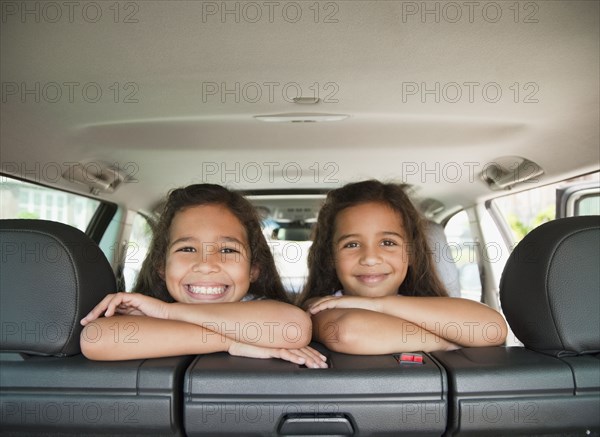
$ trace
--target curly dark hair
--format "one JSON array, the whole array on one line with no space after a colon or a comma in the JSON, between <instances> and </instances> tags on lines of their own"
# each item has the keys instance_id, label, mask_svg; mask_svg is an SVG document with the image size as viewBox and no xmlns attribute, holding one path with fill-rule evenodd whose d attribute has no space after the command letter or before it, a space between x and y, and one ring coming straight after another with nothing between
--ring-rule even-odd
<instances>
[{"instance_id":1,"label":"curly dark hair","mask_svg":"<svg viewBox=\"0 0 600 437\"><path fill-rule=\"evenodd\" d=\"M266 240L262 232L259 217L253 205L239 193L230 190L222 186L213 184L195 184L182 188L174 189L169 193L163 206L158 220L153 227L153 235L147 256L144 261L133 291L160 299L167 302L173 302L173 298L168 292L165 281L161 275L165 268L167 250L169 242L169 229L176 214L186 208L204 205L223 205L235 215L246 230L250 252L250 264L258 267L260 272L257 279L251 283L248 292L252 295L285 302L289 302L289 298L285 292L275 265L273 257Z\"/></svg>"},{"instance_id":2,"label":"curly dark hair","mask_svg":"<svg viewBox=\"0 0 600 437\"><path fill-rule=\"evenodd\" d=\"M409 250L409 265L406 278L399 287L398 294L409 296L448 296L446 289L437 275L424 229L426 222L424 218L414 206L406 192L408 186L404 184L385 183L375 180L369 180L349 184L329 192L325 201L319 212L317 224L315 228L313 242L308 255L309 277L298 302L301 306L310 298L330 295L343 287L336 274L334 256L333 237L335 230L335 221L338 214L346 208L369 202L379 202L388 206L398 214L402 221Z\"/></svg>"}]
</instances>

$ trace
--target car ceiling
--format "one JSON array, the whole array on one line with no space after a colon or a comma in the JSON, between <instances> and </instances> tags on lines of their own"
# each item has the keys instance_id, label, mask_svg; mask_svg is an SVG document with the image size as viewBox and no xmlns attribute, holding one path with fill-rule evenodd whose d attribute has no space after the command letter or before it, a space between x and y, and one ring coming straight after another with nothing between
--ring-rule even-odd
<instances>
[{"instance_id":1,"label":"car ceiling","mask_svg":"<svg viewBox=\"0 0 600 437\"><path fill-rule=\"evenodd\" d=\"M280 2L269 20L266 2L256 2L264 16L256 23L244 2L121 2L118 24L108 3L99 2L104 17L95 23L87 22L78 11L53 23L43 16L39 21L3 10L1 36L1 72L3 88L0 122L3 172L76 190L80 187L43 172L50 162L63 167L75 162L116 163L135 179L100 197L136 208L148 208L170 188L204 180L244 190L281 189L329 189L364 177L403 180L416 186L417 195L441 200L447 206L466 205L495 194L477 176L485 165L504 155L524 156L540 165L545 171L539 184L600 167L599 103L599 1L482 2L468 18L467 2L452 2L462 9L463 17L455 23L446 2L363 1L311 2ZM10 95L8 86L42 87L50 83L78 82L71 102L65 94L55 103L18 93ZM266 123L253 119L255 115L308 112L350 115L345 121L321 123ZM294 84L300 85L303 97L312 97L316 88L322 101L314 106L289 102L296 94ZM103 92L97 104L82 99L82 86L91 83ZM487 83L503 92L496 104L485 100L482 89ZM209 86L234 88L239 83L240 95L208 95ZM235 7L242 16L209 14L207 8ZM282 7L299 5L304 18L292 24L292 8L284 18ZM440 8L440 16L410 14L415 8ZM449 94L421 95L437 83ZM456 89L451 83L459 84L463 97L452 104ZM135 24L123 22L127 13L134 13ZM477 83L471 100L466 83ZM502 18L492 23L496 7L500 7ZM254 83L258 84L263 96L256 100ZM315 24L314 5L321 11ZM511 5L520 11L517 23ZM529 13L538 22L524 22ZM121 90L115 101L114 82ZM24 2L33 10L36 2Z\"/></svg>"}]
</instances>

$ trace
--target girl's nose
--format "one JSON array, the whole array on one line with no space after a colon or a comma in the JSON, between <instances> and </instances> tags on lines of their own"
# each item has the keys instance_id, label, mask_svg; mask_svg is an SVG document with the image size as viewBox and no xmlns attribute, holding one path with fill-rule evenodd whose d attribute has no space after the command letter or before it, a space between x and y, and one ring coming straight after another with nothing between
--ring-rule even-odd
<instances>
[{"instance_id":1,"label":"girl's nose","mask_svg":"<svg viewBox=\"0 0 600 437\"><path fill-rule=\"evenodd\" d=\"M361 265L372 266L379 264L383 261L377 249L373 248L366 247L361 254L360 260L359 261Z\"/></svg>"},{"instance_id":2,"label":"girl's nose","mask_svg":"<svg viewBox=\"0 0 600 437\"><path fill-rule=\"evenodd\" d=\"M202 251L198 252L191 270L202 273L210 273L218 271L220 267L220 260L221 254L218 245L214 244L215 245L206 245Z\"/></svg>"}]
</instances>

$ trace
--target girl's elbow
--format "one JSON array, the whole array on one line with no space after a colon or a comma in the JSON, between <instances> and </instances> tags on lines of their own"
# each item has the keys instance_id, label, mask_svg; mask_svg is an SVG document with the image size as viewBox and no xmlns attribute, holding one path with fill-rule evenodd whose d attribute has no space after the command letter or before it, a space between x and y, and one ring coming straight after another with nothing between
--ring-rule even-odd
<instances>
[{"instance_id":1,"label":"girl's elbow","mask_svg":"<svg viewBox=\"0 0 600 437\"><path fill-rule=\"evenodd\" d=\"M500 346L504 345L508 334L508 327L503 317L497 312L497 317L487 323L483 324L480 338L475 345L466 344L462 346L486 347L487 346Z\"/></svg>"},{"instance_id":2,"label":"girl's elbow","mask_svg":"<svg viewBox=\"0 0 600 437\"><path fill-rule=\"evenodd\" d=\"M80 338L80 345L81 353L87 358L91 360L106 360L104 350L104 346L102 338L97 338L97 333L94 329L94 325L92 324L84 327L81 333Z\"/></svg>"},{"instance_id":3,"label":"girl's elbow","mask_svg":"<svg viewBox=\"0 0 600 437\"><path fill-rule=\"evenodd\" d=\"M119 346L115 340L113 335L103 335L104 328L106 327L107 319L103 318L87 325L83 329L80 335L80 346L81 352L87 359L98 361L112 361L124 359L129 359L125 356L121 356L125 351L117 346Z\"/></svg>"},{"instance_id":4,"label":"girl's elbow","mask_svg":"<svg viewBox=\"0 0 600 437\"><path fill-rule=\"evenodd\" d=\"M299 308L288 304L281 304L275 325L278 333L276 336L275 344L273 343L272 334L269 334L269 347L278 347L298 349L307 346L312 339L312 321L310 315L306 312Z\"/></svg>"},{"instance_id":5,"label":"girl's elbow","mask_svg":"<svg viewBox=\"0 0 600 437\"><path fill-rule=\"evenodd\" d=\"M490 333L488 336L488 341L490 346L501 346L505 344L508 333L508 327L503 317L498 313L498 320L494 323L495 327L495 334L490 334L494 330L490 329Z\"/></svg>"},{"instance_id":6,"label":"girl's elbow","mask_svg":"<svg viewBox=\"0 0 600 437\"><path fill-rule=\"evenodd\" d=\"M346 313L333 320L328 321L324 326L320 326L318 330L318 335L316 339L323 344L329 349L335 352L348 353L357 353L356 349L361 339L359 326L363 326L354 314Z\"/></svg>"},{"instance_id":7,"label":"girl's elbow","mask_svg":"<svg viewBox=\"0 0 600 437\"><path fill-rule=\"evenodd\" d=\"M481 343L474 346L500 346L504 345L508 334L508 327L504 318L500 312L488 307L488 314L486 314L487 321L480 322L481 332Z\"/></svg>"},{"instance_id":8,"label":"girl's elbow","mask_svg":"<svg viewBox=\"0 0 600 437\"><path fill-rule=\"evenodd\" d=\"M293 323L297 326L298 332L297 339L295 339L294 344L295 347L300 348L307 346L311 342L312 338L312 321L310 316L307 312L303 311L299 308L295 308L295 313L293 319L292 317ZM283 335L286 335L285 331Z\"/></svg>"}]
</instances>

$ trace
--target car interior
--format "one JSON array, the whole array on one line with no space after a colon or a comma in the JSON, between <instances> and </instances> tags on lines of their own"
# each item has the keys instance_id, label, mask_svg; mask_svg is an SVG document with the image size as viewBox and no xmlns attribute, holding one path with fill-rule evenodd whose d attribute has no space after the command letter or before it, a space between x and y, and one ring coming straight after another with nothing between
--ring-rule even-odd
<instances>
[{"instance_id":1,"label":"car interior","mask_svg":"<svg viewBox=\"0 0 600 437\"><path fill-rule=\"evenodd\" d=\"M600 1L509 1L125 1L104 2L6 1L0 2L0 204L0 434L9 436L118 435L194 436L199 435L349 435L600 435ZM382 355L348 355L310 343L327 357L328 369L311 369L284 360L241 358L222 353L120 361L91 361L81 354L82 319L106 294L133 289L164 198L171 189L197 183L218 183L243 194L256 208L286 291L293 300L302 291L308 272L306 261L321 206L329 191L366 178L402 183L427 222L427 239L434 266L450 296L475 300L501 312L511 329L504 345L431 352L413 351ZM98 333L123 342L136 342L133 326ZM481 327L491 338L498 334L492 325Z\"/></svg>"}]
</instances>

